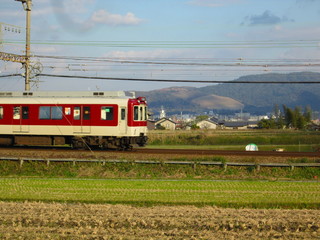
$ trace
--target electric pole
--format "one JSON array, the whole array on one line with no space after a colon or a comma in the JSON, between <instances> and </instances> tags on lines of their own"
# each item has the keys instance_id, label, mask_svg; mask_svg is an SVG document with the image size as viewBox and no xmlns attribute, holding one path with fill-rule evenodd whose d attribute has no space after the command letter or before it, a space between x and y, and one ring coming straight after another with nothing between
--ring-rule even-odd
<instances>
[{"instance_id":1,"label":"electric pole","mask_svg":"<svg viewBox=\"0 0 320 240\"><path fill-rule=\"evenodd\" d=\"M25 91L30 91L30 35L31 17L31 10L32 0L14 0L21 2L25 11L26 11L26 46L25 61L24 66L25 64Z\"/></svg>"}]
</instances>

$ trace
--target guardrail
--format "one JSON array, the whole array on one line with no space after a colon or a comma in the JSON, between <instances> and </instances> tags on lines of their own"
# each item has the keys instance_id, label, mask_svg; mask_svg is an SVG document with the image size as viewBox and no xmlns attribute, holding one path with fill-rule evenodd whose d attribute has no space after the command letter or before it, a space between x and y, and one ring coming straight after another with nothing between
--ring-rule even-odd
<instances>
[{"instance_id":1,"label":"guardrail","mask_svg":"<svg viewBox=\"0 0 320 240\"><path fill-rule=\"evenodd\" d=\"M20 167L23 167L24 162L28 162L32 161L37 162L45 162L49 166L51 162L72 162L74 166L77 163L86 162L97 163L101 163L103 166L107 163L112 163L116 164L119 163L142 164L159 164L164 165L168 164L168 165L172 164L179 165L191 165L195 168L198 165L216 166L220 166L227 170L227 166L246 167L255 167L258 171L262 167L289 167L292 171L296 167L320 167L320 163L252 163L244 162L240 163L236 162L221 162L199 161L166 161L144 160L116 160L82 159L57 159L51 158L49 159L30 158L22 158L4 157L0 157L0 161L16 161L20 162Z\"/></svg>"}]
</instances>

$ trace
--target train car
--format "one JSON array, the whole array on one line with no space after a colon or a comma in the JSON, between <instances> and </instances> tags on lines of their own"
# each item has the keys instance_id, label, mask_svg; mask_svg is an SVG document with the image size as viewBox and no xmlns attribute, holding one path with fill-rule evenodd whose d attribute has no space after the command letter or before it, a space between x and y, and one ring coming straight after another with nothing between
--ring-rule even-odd
<instances>
[{"instance_id":1,"label":"train car","mask_svg":"<svg viewBox=\"0 0 320 240\"><path fill-rule=\"evenodd\" d=\"M96 147L104 149L131 149L134 145L145 146L147 139L147 103L145 97L127 97L124 92L117 92L0 92L0 145L54 146L61 145L69 145L75 148L91 148Z\"/></svg>"}]
</instances>

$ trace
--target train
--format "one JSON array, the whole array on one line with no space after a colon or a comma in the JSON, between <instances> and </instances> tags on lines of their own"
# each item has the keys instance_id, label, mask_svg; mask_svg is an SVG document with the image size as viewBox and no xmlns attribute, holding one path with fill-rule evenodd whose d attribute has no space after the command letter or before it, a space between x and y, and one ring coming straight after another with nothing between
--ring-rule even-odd
<instances>
[{"instance_id":1,"label":"train","mask_svg":"<svg viewBox=\"0 0 320 240\"><path fill-rule=\"evenodd\" d=\"M0 92L0 145L5 146L68 146L78 149L88 149L93 148L126 150L131 149L136 146L145 146L147 142L147 119L148 117L147 102L145 97L126 96L124 91L106 92L107 91L74 92L38 92Z\"/></svg>"}]
</instances>

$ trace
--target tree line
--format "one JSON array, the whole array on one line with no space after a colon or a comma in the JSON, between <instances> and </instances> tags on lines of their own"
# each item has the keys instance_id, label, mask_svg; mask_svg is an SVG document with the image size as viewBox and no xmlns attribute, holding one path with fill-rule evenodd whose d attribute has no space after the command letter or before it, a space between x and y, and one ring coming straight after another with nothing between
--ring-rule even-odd
<instances>
[{"instance_id":1,"label":"tree line","mask_svg":"<svg viewBox=\"0 0 320 240\"><path fill-rule=\"evenodd\" d=\"M272 117L269 119L264 119L260 121L259 121L258 125L260 128L275 129L291 128L296 129L305 129L311 121L312 115L312 111L310 106L306 106L303 112L301 108L302 107L296 107L292 109L288 107L285 105L283 105L283 111L280 111L279 105L275 105L274 108Z\"/></svg>"}]
</instances>

